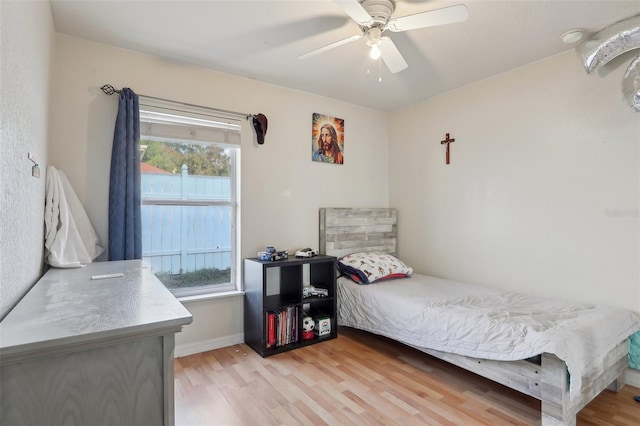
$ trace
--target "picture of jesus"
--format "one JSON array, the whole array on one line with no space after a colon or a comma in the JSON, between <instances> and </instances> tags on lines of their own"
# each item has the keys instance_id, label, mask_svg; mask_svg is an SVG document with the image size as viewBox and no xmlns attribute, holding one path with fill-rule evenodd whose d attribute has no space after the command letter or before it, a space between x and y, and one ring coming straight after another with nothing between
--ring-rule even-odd
<instances>
[{"instance_id":1,"label":"picture of jesus","mask_svg":"<svg viewBox=\"0 0 640 426\"><path fill-rule=\"evenodd\" d=\"M316 113L314 113L312 124L312 161L336 164L344 164L344 120Z\"/></svg>"}]
</instances>

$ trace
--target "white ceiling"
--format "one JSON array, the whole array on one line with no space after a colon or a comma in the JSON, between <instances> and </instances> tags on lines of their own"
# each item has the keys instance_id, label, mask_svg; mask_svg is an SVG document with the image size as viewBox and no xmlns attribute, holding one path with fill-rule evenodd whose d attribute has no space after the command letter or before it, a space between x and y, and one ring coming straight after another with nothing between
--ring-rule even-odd
<instances>
[{"instance_id":1,"label":"white ceiling","mask_svg":"<svg viewBox=\"0 0 640 426\"><path fill-rule=\"evenodd\" d=\"M384 32L391 37L409 65L407 69L396 74L389 73L384 64L369 60L365 38L304 60L296 59L302 54L361 32L358 26L331 0L185 1L150 0L142 1L88 1L50 0L56 31L181 62L197 65L261 81L317 94L385 111L390 111L556 54L574 48L561 42L560 35L569 29L584 28L589 35L618 21L640 13L640 0L611 1L607 0L494 1L484 0L462 0L458 1L414 0L397 1L394 18L457 4L466 4L470 18L465 22L396 33ZM381 70L382 82L377 81Z\"/></svg>"}]
</instances>

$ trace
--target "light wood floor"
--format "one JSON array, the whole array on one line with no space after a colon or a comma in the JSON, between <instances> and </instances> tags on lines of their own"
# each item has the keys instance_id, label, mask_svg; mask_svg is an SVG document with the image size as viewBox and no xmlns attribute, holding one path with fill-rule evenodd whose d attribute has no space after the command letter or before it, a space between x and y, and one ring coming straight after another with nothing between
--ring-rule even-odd
<instances>
[{"instance_id":1,"label":"light wood floor","mask_svg":"<svg viewBox=\"0 0 640 426\"><path fill-rule=\"evenodd\" d=\"M348 328L341 328L336 339L263 359L247 346L242 344L181 358L175 359L175 394L176 426L217 425L504 425L540 425L540 403L534 399L387 339ZM640 389L628 385L618 394L606 390L579 413L578 425L640 425L640 404L633 400L633 395L640 395Z\"/></svg>"}]
</instances>

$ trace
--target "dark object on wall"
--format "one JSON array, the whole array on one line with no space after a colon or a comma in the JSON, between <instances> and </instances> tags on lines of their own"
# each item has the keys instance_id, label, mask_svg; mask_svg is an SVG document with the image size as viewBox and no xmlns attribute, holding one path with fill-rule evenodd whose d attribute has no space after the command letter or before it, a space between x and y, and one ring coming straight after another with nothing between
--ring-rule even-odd
<instances>
[{"instance_id":1,"label":"dark object on wall","mask_svg":"<svg viewBox=\"0 0 640 426\"><path fill-rule=\"evenodd\" d=\"M640 396L635 396L634 399L636 402L640 403Z\"/></svg>"},{"instance_id":2,"label":"dark object on wall","mask_svg":"<svg viewBox=\"0 0 640 426\"><path fill-rule=\"evenodd\" d=\"M266 116L260 113L253 116L253 125L256 132L258 144L264 144L264 140L267 130L268 122Z\"/></svg>"},{"instance_id":3,"label":"dark object on wall","mask_svg":"<svg viewBox=\"0 0 640 426\"><path fill-rule=\"evenodd\" d=\"M449 135L451 134L447 133L446 134L446 139L442 141L441 140L441 144L446 144L446 164L450 164L450 143L455 142L455 139L450 139Z\"/></svg>"}]
</instances>

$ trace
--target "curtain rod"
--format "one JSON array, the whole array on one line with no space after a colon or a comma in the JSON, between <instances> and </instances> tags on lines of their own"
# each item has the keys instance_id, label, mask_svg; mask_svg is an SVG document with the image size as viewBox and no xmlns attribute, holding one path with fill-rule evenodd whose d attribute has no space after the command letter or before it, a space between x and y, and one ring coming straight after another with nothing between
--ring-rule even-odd
<instances>
[{"instance_id":1,"label":"curtain rod","mask_svg":"<svg viewBox=\"0 0 640 426\"><path fill-rule=\"evenodd\" d=\"M233 115L242 116L246 118L247 120L254 117L254 114L250 114L232 111L222 109L206 107L205 108L215 111ZM191 107L204 108L200 105L198 105L181 102L177 102L172 100L155 97L144 95L139 95L147 98L162 101L171 102ZM111 84L104 84L100 89L106 94L110 96L116 93L120 93L122 90L115 89Z\"/></svg>"}]
</instances>

